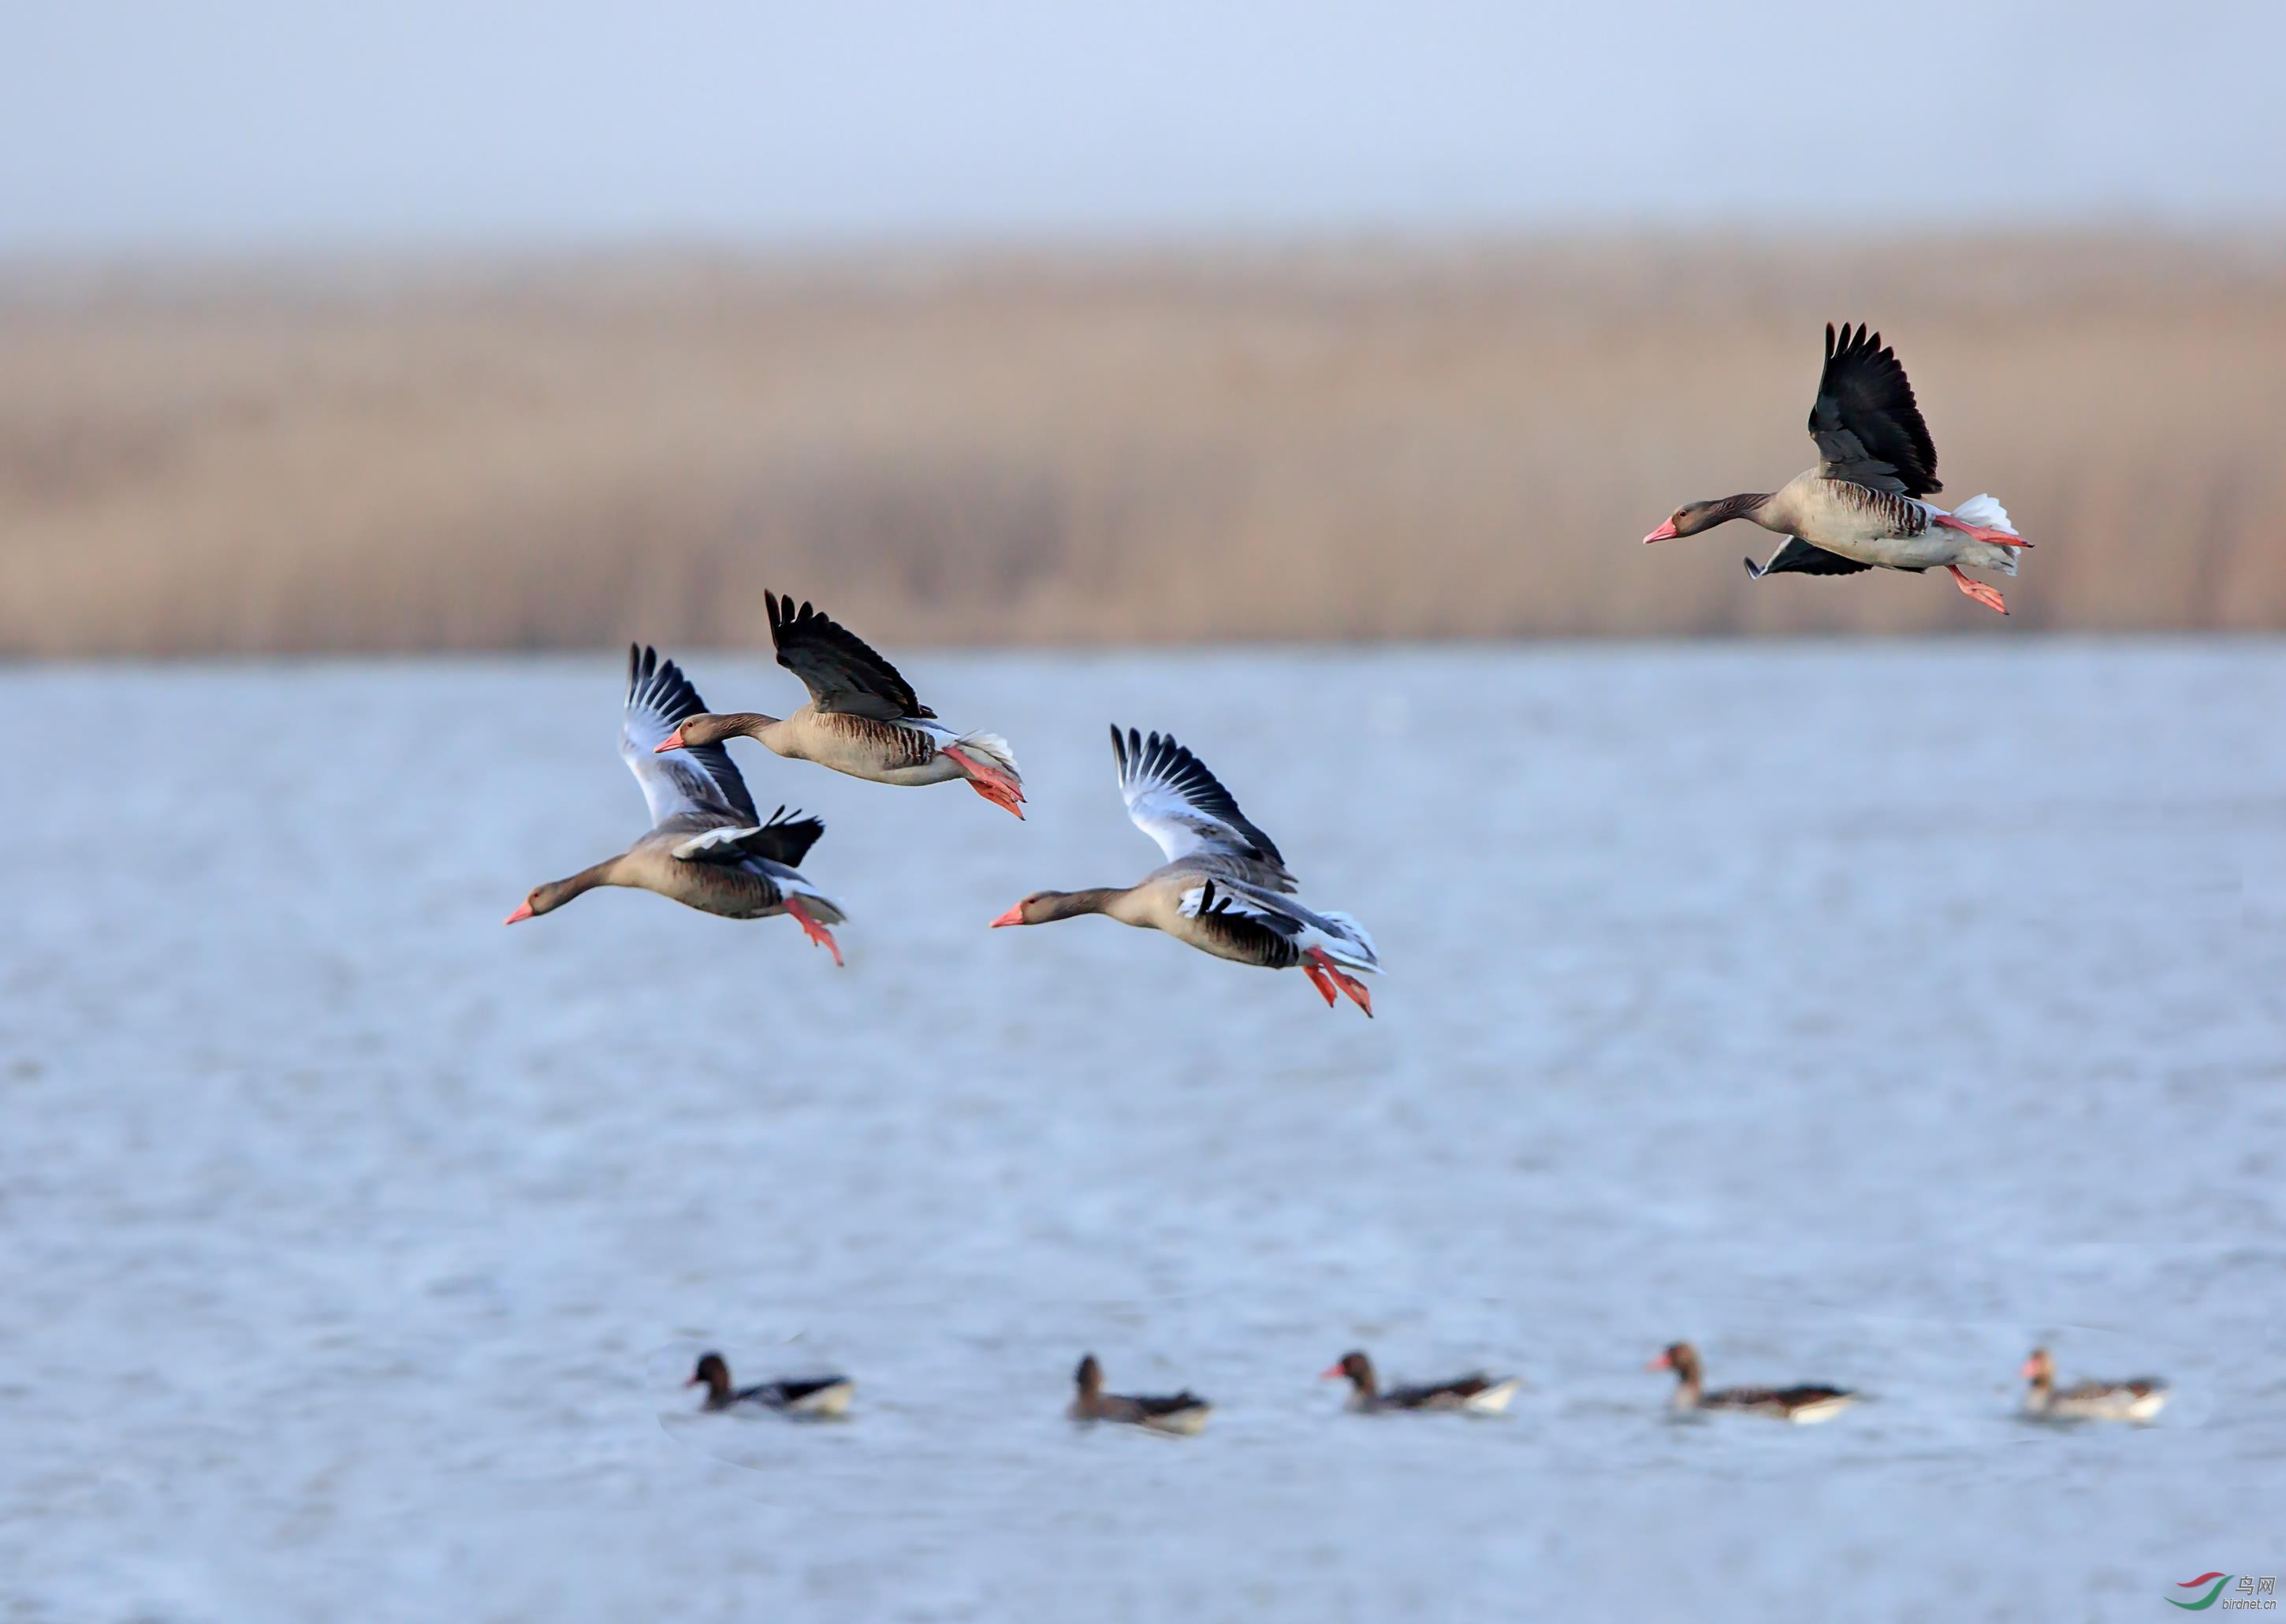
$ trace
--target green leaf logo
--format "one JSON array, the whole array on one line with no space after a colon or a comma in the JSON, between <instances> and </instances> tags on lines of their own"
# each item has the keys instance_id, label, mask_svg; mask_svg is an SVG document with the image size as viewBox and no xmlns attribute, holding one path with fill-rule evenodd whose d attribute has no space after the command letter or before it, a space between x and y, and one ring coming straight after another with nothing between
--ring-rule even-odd
<instances>
[{"instance_id":1,"label":"green leaf logo","mask_svg":"<svg viewBox=\"0 0 2286 1624\"><path fill-rule=\"evenodd\" d=\"M2187 1581L2180 1581L2176 1588L2189 1589L2211 1583L2201 1598L2192 1601L2166 1598L2170 1604L2187 1611L2202 1611L2211 1607L2215 1603L2222 1588L2229 1581L2230 1575L2211 1572Z\"/></svg>"}]
</instances>

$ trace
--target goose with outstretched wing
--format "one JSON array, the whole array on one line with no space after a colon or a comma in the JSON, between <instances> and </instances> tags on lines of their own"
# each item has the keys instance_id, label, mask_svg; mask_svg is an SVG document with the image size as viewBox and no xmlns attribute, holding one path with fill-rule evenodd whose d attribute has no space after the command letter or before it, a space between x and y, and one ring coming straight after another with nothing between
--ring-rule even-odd
<instances>
[{"instance_id":1,"label":"goose with outstretched wing","mask_svg":"<svg viewBox=\"0 0 2286 1624\"><path fill-rule=\"evenodd\" d=\"M766 591L765 598L777 663L800 678L811 699L784 720L758 713L695 713L682 716L655 746L661 753L718 747L735 736L753 738L782 757L809 761L869 781L903 786L964 781L987 800L1022 819L1025 795L1013 753L1005 740L992 732L958 732L941 721L895 666L860 638L813 607Z\"/></svg>"},{"instance_id":2,"label":"goose with outstretched wing","mask_svg":"<svg viewBox=\"0 0 2286 1624\"><path fill-rule=\"evenodd\" d=\"M551 911L598 886L647 889L702 911L742 920L788 914L840 965L841 953L827 926L844 922L843 911L800 873L798 866L824 830L820 820L779 810L762 819L735 765L719 744L659 754L678 718L705 710L695 689L674 663L648 647L632 648L619 751L644 793L653 827L626 851L569 877L536 887L505 922L512 924Z\"/></svg>"},{"instance_id":3,"label":"goose with outstretched wing","mask_svg":"<svg viewBox=\"0 0 2286 1624\"><path fill-rule=\"evenodd\" d=\"M1330 1006L1344 993L1371 1016L1371 995L1352 972L1379 973L1377 952L1364 927L1345 913L1313 911L1296 899L1297 884L1273 841L1243 816L1231 794L1198 758L1171 737L1111 729L1120 786L1132 822L1160 846L1168 861L1131 887L1034 892L992 922L995 927L1039 924L1098 913L1134 926L1157 929L1215 957L1269 969L1301 968Z\"/></svg>"},{"instance_id":4,"label":"goose with outstretched wing","mask_svg":"<svg viewBox=\"0 0 2286 1624\"><path fill-rule=\"evenodd\" d=\"M1784 573L1842 576L1877 567L1913 573L1942 566L1971 599L2006 615L2006 604L1998 590L1962 572L1965 566L2015 577L2019 550L2027 547L1998 500L1982 493L1948 512L1925 499L1940 490L1935 449L1904 369L1879 334L1827 325L1824 368L1808 422L1820 462L1778 490L1688 503L1643 540L1647 543L1691 535L1742 518L1786 538L1764 564L1745 560L1750 579Z\"/></svg>"}]
</instances>

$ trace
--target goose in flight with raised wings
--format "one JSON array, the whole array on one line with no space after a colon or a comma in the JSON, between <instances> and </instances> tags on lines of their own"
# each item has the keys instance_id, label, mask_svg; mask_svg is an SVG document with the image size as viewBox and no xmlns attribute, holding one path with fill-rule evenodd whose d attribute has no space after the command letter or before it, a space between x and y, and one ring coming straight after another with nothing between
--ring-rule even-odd
<instances>
[{"instance_id":1,"label":"goose in flight with raised wings","mask_svg":"<svg viewBox=\"0 0 2286 1624\"><path fill-rule=\"evenodd\" d=\"M657 753L678 718L705 710L704 703L676 665L648 647L632 648L619 751L643 792L653 826L627 850L567 878L538 886L504 923L512 924L549 912L600 885L644 888L705 912L740 920L788 914L840 965L840 950L826 926L844 921L843 911L796 868L824 830L819 819L779 812L761 819L739 773L721 745L698 746L668 757Z\"/></svg>"},{"instance_id":2,"label":"goose in flight with raised wings","mask_svg":"<svg viewBox=\"0 0 2286 1624\"><path fill-rule=\"evenodd\" d=\"M755 739L781 757L810 761L861 779L902 786L966 780L983 797L1022 819L1024 797L1017 764L1007 741L989 732L958 733L940 721L894 666L864 642L811 606L766 591L765 596L777 663L801 678L811 699L784 720L759 713L695 713L676 719L678 724L656 747L661 753L716 745L734 736Z\"/></svg>"},{"instance_id":3,"label":"goose in flight with raised wings","mask_svg":"<svg viewBox=\"0 0 2286 1624\"><path fill-rule=\"evenodd\" d=\"M1345 913L1312 911L1294 898L1297 884L1273 840L1246 818L1231 795L1197 757L1171 737L1115 727L1111 730L1119 782L1132 822L1160 846L1168 861L1131 887L1033 892L992 922L994 927L1032 925L1098 913L1134 926L1157 929L1215 957L1269 969L1301 968L1331 1007L1339 990L1371 1016L1371 995L1350 970L1379 973L1378 953L1363 926Z\"/></svg>"},{"instance_id":4,"label":"goose in flight with raised wings","mask_svg":"<svg viewBox=\"0 0 2286 1624\"><path fill-rule=\"evenodd\" d=\"M1764 564L1745 561L1749 577L1759 579L1771 573L1850 574L1875 567L1914 572L1942 566L1967 596L2004 615L2008 611L1999 590L1964 574L1963 566L2016 576L2019 549L2027 548L1998 499L1980 493L1950 512L1922 499L1941 490L1934 445L1903 367L1878 334L1827 325L1824 370L1807 425L1819 453L1819 463L1773 493L1752 493L1686 504L1643 540L1647 543L1693 535L1735 519L1745 518L1787 538Z\"/></svg>"}]
</instances>

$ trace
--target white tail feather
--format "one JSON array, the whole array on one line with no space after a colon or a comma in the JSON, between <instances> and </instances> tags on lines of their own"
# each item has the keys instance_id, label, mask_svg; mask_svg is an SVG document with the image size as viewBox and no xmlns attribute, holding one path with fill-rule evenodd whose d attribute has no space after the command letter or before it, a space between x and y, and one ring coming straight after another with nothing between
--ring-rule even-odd
<instances>
[{"instance_id":1,"label":"white tail feather","mask_svg":"<svg viewBox=\"0 0 2286 1624\"><path fill-rule=\"evenodd\" d=\"M1021 773L1010 745L1005 738L988 731L976 731L961 735L953 741L956 747L975 753L1012 777L1021 781Z\"/></svg>"},{"instance_id":2,"label":"white tail feather","mask_svg":"<svg viewBox=\"0 0 2286 1624\"><path fill-rule=\"evenodd\" d=\"M1377 950L1369 934L1355 918L1344 912L1320 910L1318 916L1342 934L1328 937L1328 954L1347 967L1376 973L1380 970Z\"/></svg>"},{"instance_id":3,"label":"white tail feather","mask_svg":"<svg viewBox=\"0 0 2286 1624\"><path fill-rule=\"evenodd\" d=\"M1951 516L1978 527L2001 531L2012 535L2017 533L2005 508L1998 499L1989 494L1981 493L1969 499L1952 510Z\"/></svg>"},{"instance_id":4,"label":"white tail feather","mask_svg":"<svg viewBox=\"0 0 2286 1624\"><path fill-rule=\"evenodd\" d=\"M846 923L848 918L837 903L816 889L803 877L794 874L789 877L780 877L779 883L784 891L802 900L808 911L820 924L832 925Z\"/></svg>"}]
</instances>

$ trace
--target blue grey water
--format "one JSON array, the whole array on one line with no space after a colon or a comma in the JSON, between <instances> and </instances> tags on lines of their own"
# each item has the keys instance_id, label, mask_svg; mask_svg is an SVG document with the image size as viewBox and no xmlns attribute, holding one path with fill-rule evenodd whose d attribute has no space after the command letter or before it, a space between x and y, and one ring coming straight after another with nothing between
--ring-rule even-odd
<instances>
[{"instance_id":1,"label":"blue grey water","mask_svg":"<svg viewBox=\"0 0 2286 1624\"><path fill-rule=\"evenodd\" d=\"M958 786L889 791L738 748L759 799L821 812L829 832L806 867L850 912L840 972L784 920L735 925L615 891L504 932L526 888L617 850L644 816L615 749L619 659L28 668L0 674L9 839L0 844L0 1611L26 1620L1468 1618L1620 1607L1658 1617L2154 1617L2172 1584L2204 1571L2286 1573L2286 646L2015 642L910 658L907 668L951 721L1005 730L1025 763L1034 816L1021 824ZM1030 888L1127 881L1159 859L1123 816L1103 729L1109 719L1178 731L1282 845L1312 898L1361 915L1386 957L1376 1018L1102 919L991 933L985 923ZM1826 1427L1670 1423L1650 1354L1692 1336L1714 1383L1823 1378L1876 1395ZM1316 1372L1352 1344L1419 1378L1491 1365L1531 1382L1504 1420L1350 1418ZM832 1365L858 1378L852 1421L808 1428L693 1415L680 1381L704 1345L750 1376ZM2151 1430L2054 1431L2015 1419L2016 1366L2043 1339L2070 1376L2164 1374L2176 1400ZM1122 1387L1196 1386L1221 1407L1196 1440L1075 1430L1060 1417L1073 1361L1092 1348ZM792 680L751 654L687 660L715 703L783 708Z\"/></svg>"}]
</instances>

